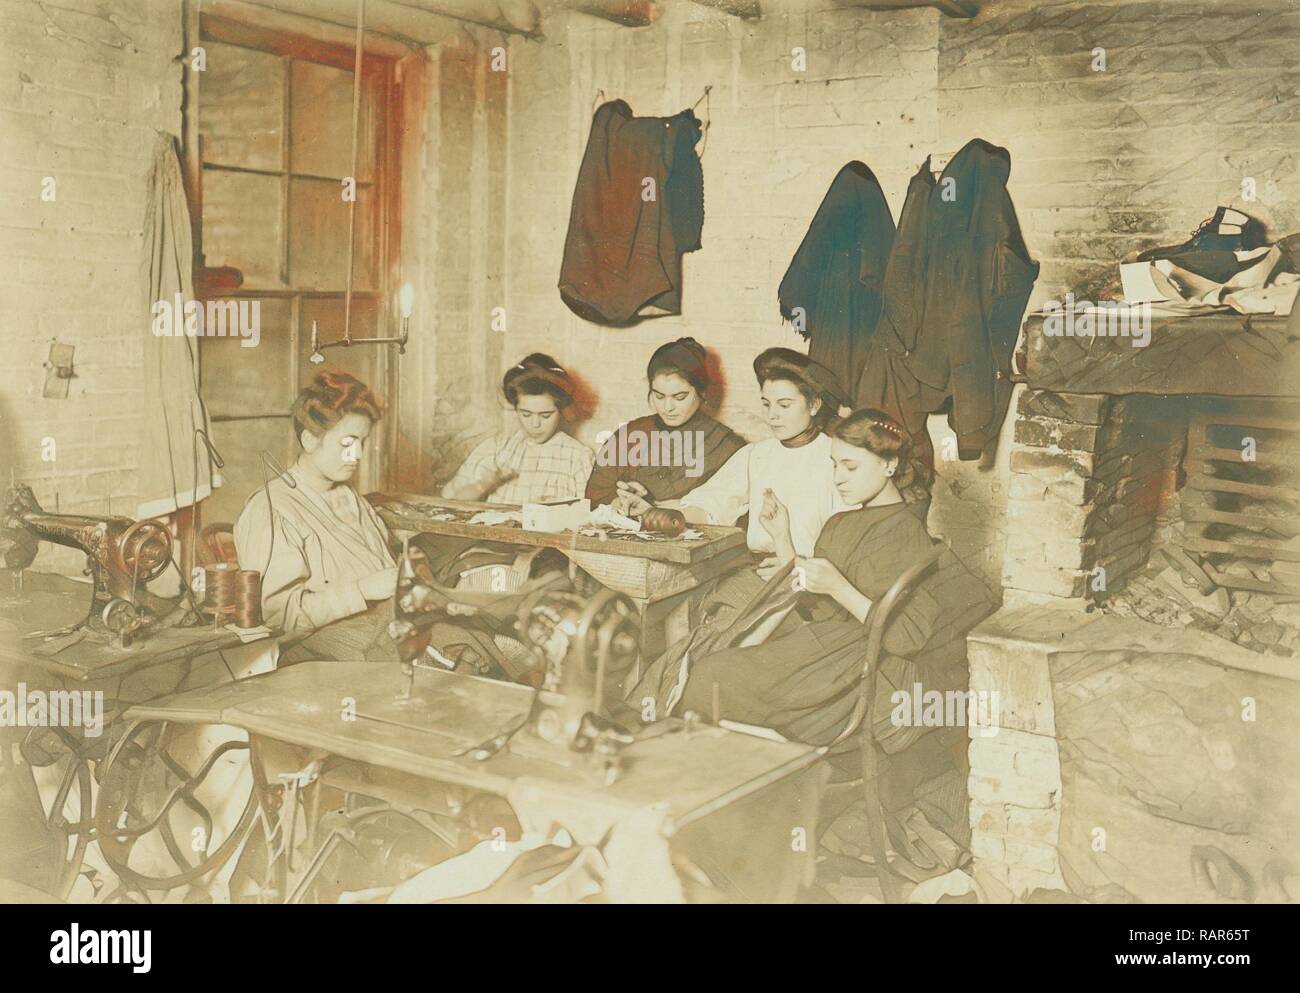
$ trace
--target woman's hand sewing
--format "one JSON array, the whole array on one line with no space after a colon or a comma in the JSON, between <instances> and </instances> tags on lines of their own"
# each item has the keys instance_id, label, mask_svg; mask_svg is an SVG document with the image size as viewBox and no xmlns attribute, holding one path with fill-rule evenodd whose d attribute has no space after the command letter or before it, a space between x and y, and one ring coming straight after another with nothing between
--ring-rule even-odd
<instances>
[{"instance_id":1,"label":"woman's hand sewing","mask_svg":"<svg viewBox=\"0 0 1300 993\"><path fill-rule=\"evenodd\" d=\"M778 568L788 562L796 555L791 534L789 511L770 488L764 490L763 501L758 513L760 524L772 539L774 548L774 555ZM759 566L759 576L767 579L763 572L766 562Z\"/></svg>"},{"instance_id":2,"label":"woman's hand sewing","mask_svg":"<svg viewBox=\"0 0 1300 993\"><path fill-rule=\"evenodd\" d=\"M822 558L809 558L800 556L795 558L794 581L808 592L829 596L857 618L860 622L864 622L872 604L871 600L859 591L829 560Z\"/></svg>"},{"instance_id":3,"label":"woman's hand sewing","mask_svg":"<svg viewBox=\"0 0 1300 993\"><path fill-rule=\"evenodd\" d=\"M640 483L633 481L619 480L616 485L618 493L612 504L613 509L620 514L639 519L643 514L655 505L648 500L648 490Z\"/></svg>"}]
</instances>

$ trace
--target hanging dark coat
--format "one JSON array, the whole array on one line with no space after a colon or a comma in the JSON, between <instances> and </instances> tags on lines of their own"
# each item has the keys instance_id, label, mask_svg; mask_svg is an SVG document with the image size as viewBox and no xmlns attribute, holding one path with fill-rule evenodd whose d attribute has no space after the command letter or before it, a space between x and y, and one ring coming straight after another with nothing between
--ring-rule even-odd
<instances>
[{"instance_id":1,"label":"hanging dark coat","mask_svg":"<svg viewBox=\"0 0 1300 993\"><path fill-rule=\"evenodd\" d=\"M562 300L579 316L599 324L624 325L643 317L681 313L681 255L699 249L703 220L703 171L694 147L701 137L700 122L689 109L670 118L636 118L626 102L616 99L597 109L575 188L559 283Z\"/></svg>"},{"instance_id":2,"label":"hanging dark coat","mask_svg":"<svg viewBox=\"0 0 1300 993\"><path fill-rule=\"evenodd\" d=\"M809 342L809 356L836 372L846 386L855 384L864 364L870 340L880 315L885 268L895 234L894 220L876 177L866 165L855 160L842 167L831 184L785 274L778 291L780 311Z\"/></svg>"},{"instance_id":3,"label":"hanging dark coat","mask_svg":"<svg viewBox=\"0 0 1300 993\"><path fill-rule=\"evenodd\" d=\"M885 276L882 313L856 391L856 405L878 407L899 419L912 436L915 460L927 479L933 476L933 453L926 426L926 416L951 406L950 421L956 433L959 459L975 460L999 434L1011 393L1010 359L1039 265L1029 257L1006 186L1011 164L1008 151L976 138L955 155L937 182L926 163L911 181Z\"/></svg>"}]
</instances>

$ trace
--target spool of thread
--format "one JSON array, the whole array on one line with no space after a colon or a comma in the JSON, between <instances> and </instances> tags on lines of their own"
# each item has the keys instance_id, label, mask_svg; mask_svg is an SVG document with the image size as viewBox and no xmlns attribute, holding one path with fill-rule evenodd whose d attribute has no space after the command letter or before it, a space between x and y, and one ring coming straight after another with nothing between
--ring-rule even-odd
<instances>
[{"instance_id":1,"label":"spool of thread","mask_svg":"<svg viewBox=\"0 0 1300 993\"><path fill-rule=\"evenodd\" d=\"M234 602L234 591L238 567L232 564L221 563L204 567L205 593L203 606L206 612L213 614L226 612Z\"/></svg>"},{"instance_id":2,"label":"spool of thread","mask_svg":"<svg viewBox=\"0 0 1300 993\"><path fill-rule=\"evenodd\" d=\"M256 627L262 623L261 606L261 573L249 570L240 570L233 564L221 563L205 567L205 587L204 610L217 621L231 623L240 628Z\"/></svg>"},{"instance_id":3,"label":"spool of thread","mask_svg":"<svg viewBox=\"0 0 1300 993\"><path fill-rule=\"evenodd\" d=\"M644 513L641 519L642 529L647 531L661 533L674 538L686 531L686 520L680 512L672 509L660 508L652 508Z\"/></svg>"},{"instance_id":4,"label":"spool of thread","mask_svg":"<svg viewBox=\"0 0 1300 993\"><path fill-rule=\"evenodd\" d=\"M259 572L250 570L242 570L237 573L236 594L236 608L233 621L237 627L244 628L256 627L262 624L261 587L261 576Z\"/></svg>"}]
</instances>

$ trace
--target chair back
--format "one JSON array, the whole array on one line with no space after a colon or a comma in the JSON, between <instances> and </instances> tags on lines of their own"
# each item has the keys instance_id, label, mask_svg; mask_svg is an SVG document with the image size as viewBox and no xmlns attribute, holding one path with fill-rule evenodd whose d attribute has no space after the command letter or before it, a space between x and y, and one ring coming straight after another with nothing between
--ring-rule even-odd
<instances>
[{"instance_id":1,"label":"chair back","mask_svg":"<svg viewBox=\"0 0 1300 993\"><path fill-rule=\"evenodd\" d=\"M935 567L947 546L939 542L921 559L900 575L883 597L873 606L869 614L864 663L857 701L849 723L828 747L832 748L852 735L866 722L871 702L874 698L875 682L884 634L897 609Z\"/></svg>"},{"instance_id":2,"label":"chair back","mask_svg":"<svg viewBox=\"0 0 1300 993\"><path fill-rule=\"evenodd\" d=\"M223 564L239 565L233 532L233 524L222 522L209 525L200 530L197 551L200 566Z\"/></svg>"},{"instance_id":3,"label":"chair back","mask_svg":"<svg viewBox=\"0 0 1300 993\"><path fill-rule=\"evenodd\" d=\"M833 749L861 730L862 786L865 793L867 834L883 894L887 903L902 903L902 896L899 875L889 862L885 818L879 791L877 744L870 715L871 704L874 699L884 634L897 609L935 567L947 547L939 542L920 560L900 575L883 597L873 605L868 616L868 628L862 677L859 682L859 693L849 723L827 748Z\"/></svg>"}]
</instances>

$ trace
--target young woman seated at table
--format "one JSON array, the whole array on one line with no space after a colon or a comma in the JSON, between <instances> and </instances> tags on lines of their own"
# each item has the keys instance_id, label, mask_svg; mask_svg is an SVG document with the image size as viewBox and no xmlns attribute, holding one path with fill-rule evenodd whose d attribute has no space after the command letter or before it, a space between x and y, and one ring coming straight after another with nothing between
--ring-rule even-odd
<instances>
[{"instance_id":1,"label":"young woman seated at table","mask_svg":"<svg viewBox=\"0 0 1300 993\"><path fill-rule=\"evenodd\" d=\"M586 496L594 503L612 503L624 490L649 501L676 499L711 478L746 443L741 437L704 410L712 388L706 349L690 337L662 344L650 357L647 369L648 400L655 413L632 420L615 431L603 445L586 487ZM652 452L659 452L659 465L648 464ZM619 464L621 454L627 454L626 464Z\"/></svg>"},{"instance_id":2,"label":"young woman seated at table","mask_svg":"<svg viewBox=\"0 0 1300 993\"><path fill-rule=\"evenodd\" d=\"M272 479L248 499L235 527L234 536L241 568L261 572L264 622L283 630L281 663L313 659L352 661L395 659L384 629L392 612L371 609L394 595L397 568L383 521L351 485L372 429L383 413L379 399L361 382L345 372L320 372L294 403L291 414L300 453L288 471Z\"/></svg>"},{"instance_id":3,"label":"young woman seated at table","mask_svg":"<svg viewBox=\"0 0 1300 993\"><path fill-rule=\"evenodd\" d=\"M541 501L582 497L595 457L590 448L562 430L563 413L573 402L573 386L566 371L549 356L534 352L504 374L501 391L518 418L518 428L489 437L477 445L441 492L445 498L519 505Z\"/></svg>"},{"instance_id":4,"label":"young woman seated at table","mask_svg":"<svg viewBox=\"0 0 1300 993\"><path fill-rule=\"evenodd\" d=\"M638 517L655 505L679 510L689 523L731 525L748 512L747 541L752 552L773 557L766 565L765 572L787 561L795 554L809 555L824 524L836 512L848 509L833 486L829 439L824 432L836 415L843 393L834 373L802 354L786 348L768 348L754 360L753 366L760 389L763 414L773 437L741 447L708 481L691 489L678 499L653 502L638 494L625 491L615 502L615 509ZM774 542L758 512L769 493L789 510L789 548Z\"/></svg>"},{"instance_id":5,"label":"young woman seated at table","mask_svg":"<svg viewBox=\"0 0 1300 993\"><path fill-rule=\"evenodd\" d=\"M659 659L627 698L639 708L644 697L655 697L660 718L679 708L750 724L774 728L790 739L826 746L847 726L863 672L866 625L876 604L903 572L933 550L918 505L905 503L899 489L907 484L909 443L901 427L877 409L858 410L831 429L830 452L835 487L843 504L859 506L831 517L812 550L795 558L799 604L762 643L722 647L700 655L672 649ZM915 805L959 847L970 838L964 794L967 727L914 726L912 695L967 689L966 634L996 608L996 597L949 551L944 551L936 569L904 602L884 633L875 697L868 712L878 740L891 759L882 770L882 801L898 826ZM785 515L779 507L765 519L779 533ZM856 748L839 759L840 766L860 766ZM783 584L768 597L791 599L795 590Z\"/></svg>"}]
</instances>

